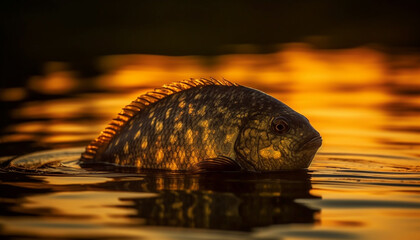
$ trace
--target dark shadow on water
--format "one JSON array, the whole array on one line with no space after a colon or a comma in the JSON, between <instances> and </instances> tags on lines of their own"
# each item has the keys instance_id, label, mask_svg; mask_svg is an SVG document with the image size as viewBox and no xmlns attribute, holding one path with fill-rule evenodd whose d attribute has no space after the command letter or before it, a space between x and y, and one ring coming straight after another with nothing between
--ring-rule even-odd
<instances>
[{"instance_id":1,"label":"dark shadow on water","mask_svg":"<svg viewBox=\"0 0 420 240\"><path fill-rule=\"evenodd\" d=\"M146 198L120 199L125 202L131 202L130 206L135 209L137 213L129 217L145 219L145 225L191 228L200 228L249 231L253 228L277 224L300 223L315 223L314 215L319 211L293 201L298 198L317 198L309 193L311 187L309 174L305 171L289 172L266 174L249 174L231 173L204 175L166 174L146 174L143 180L112 182L105 183L104 187L118 190L134 192L158 192L158 197Z\"/></svg>"},{"instance_id":2,"label":"dark shadow on water","mask_svg":"<svg viewBox=\"0 0 420 240\"><path fill-rule=\"evenodd\" d=\"M294 201L298 199L305 199L320 198L310 194L311 186L310 177L312 176L305 171L290 172L255 174L231 173L198 175L156 172L152 173L108 173L101 173L102 177L109 177L109 181L91 184L80 184L56 185L34 179L31 183L31 177L27 175L19 175L25 180L23 184L0 184L4 191L18 191L19 195L6 197L15 200L1 209L9 216L30 216L67 218L55 210L54 205L49 209L25 209L20 205L23 199L35 195L57 192L109 191L115 195L115 192L146 193L157 193L153 196L131 198L119 198L122 204L111 207L133 209L135 213L124 217L132 218L134 224L156 226L229 230L250 231L254 228L276 224L305 223L316 223L315 215L321 210L311 208ZM84 216L75 216L82 221ZM98 201L91 204L102 205ZM1 178L8 181L7 175ZM92 177L98 176L92 173Z\"/></svg>"}]
</instances>

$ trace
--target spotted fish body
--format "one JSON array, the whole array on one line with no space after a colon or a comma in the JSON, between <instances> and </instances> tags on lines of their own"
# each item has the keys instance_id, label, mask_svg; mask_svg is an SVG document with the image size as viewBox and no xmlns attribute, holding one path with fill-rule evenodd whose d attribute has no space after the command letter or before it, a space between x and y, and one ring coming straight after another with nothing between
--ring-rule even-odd
<instances>
[{"instance_id":1,"label":"spotted fish body","mask_svg":"<svg viewBox=\"0 0 420 240\"><path fill-rule=\"evenodd\" d=\"M231 83L225 80L221 81L213 79L193 79L168 85L143 95L125 107L121 113L110 124L86 149L81 158L86 163L109 163L121 166L129 166L150 169L200 171L225 171L229 170L266 171L288 170L308 167L311 161L321 144L320 134L312 128L307 119L276 99L260 91Z\"/></svg>"}]
</instances>

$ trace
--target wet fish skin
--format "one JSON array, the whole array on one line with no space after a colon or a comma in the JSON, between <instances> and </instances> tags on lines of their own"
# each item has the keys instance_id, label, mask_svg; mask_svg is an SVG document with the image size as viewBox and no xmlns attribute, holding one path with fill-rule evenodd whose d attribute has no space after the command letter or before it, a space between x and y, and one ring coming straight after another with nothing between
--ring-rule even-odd
<instances>
[{"instance_id":1,"label":"wet fish skin","mask_svg":"<svg viewBox=\"0 0 420 240\"><path fill-rule=\"evenodd\" d=\"M263 171L291 170L308 167L320 144L311 145L309 149L302 149L300 145L309 139L320 137L318 132L311 126L306 118L276 99L260 91L242 86L212 85L205 84L196 86L167 96L145 107L129 119L111 139L107 144L103 144L92 159L84 159L85 162L104 162L122 166L130 166L148 169L179 170L195 171L200 170L220 171L228 170ZM289 130L280 134L272 129L273 120L279 118L287 122Z\"/></svg>"}]
</instances>

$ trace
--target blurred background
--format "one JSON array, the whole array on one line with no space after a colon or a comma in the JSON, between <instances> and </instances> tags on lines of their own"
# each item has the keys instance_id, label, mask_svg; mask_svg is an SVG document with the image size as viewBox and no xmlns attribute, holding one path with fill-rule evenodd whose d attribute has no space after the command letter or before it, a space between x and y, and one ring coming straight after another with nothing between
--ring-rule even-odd
<instances>
[{"instance_id":1,"label":"blurred background","mask_svg":"<svg viewBox=\"0 0 420 240\"><path fill-rule=\"evenodd\" d=\"M75 71L79 77L88 78L106 72L108 65L100 64L101 57L110 55L133 54L146 54L172 56L184 56L188 55L203 56L198 64L204 66L216 65L214 56L226 54L255 54L274 53L280 51L284 43L304 43L315 49L345 49L357 47L366 47L384 53L417 53L420 47L420 18L418 12L418 1L385 2L381 1L336 1L330 0L308 1L252 1L248 0L212 1L134 1L130 0L116 1L57 1L53 0L39 1L1 1L1 49L2 54L1 75L1 87L15 87L25 85L29 77L65 68L70 71ZM65 64L51 66L48 62L60 62Z\"/></svg>"},{"instance_id":2,"label":"blurred background","mask_svg":"<svg viewBox=\"0 0 420 240\"><path fill-rule=\"evenodd\" d=\"M120 109L144 92L171 82L204 77L225 78L233 82L263 90L306 116L323 137L323 144L308 170L300 174L264 176L260 178L204 179L186 176L135 175L133 179L124 175L84 175L70 167L71 174L52 176L38 171L34 176L0 173L0 233L11 239L88 239L127 239L130 234L147 240L146 226L161 226L148 239L194 239L195 233L201 239L391 239L414 239L419 236L420 197L420 20L419 1L318 0L314 1L223 0L201 1L135 0L43 1L1 0L0 5L0 105L2 112L0 119L0 160L39 150L84 147L99 134ZM232 230L228 233L217 231L200 232L206 229Z\"/></svg>"}]
</instances>

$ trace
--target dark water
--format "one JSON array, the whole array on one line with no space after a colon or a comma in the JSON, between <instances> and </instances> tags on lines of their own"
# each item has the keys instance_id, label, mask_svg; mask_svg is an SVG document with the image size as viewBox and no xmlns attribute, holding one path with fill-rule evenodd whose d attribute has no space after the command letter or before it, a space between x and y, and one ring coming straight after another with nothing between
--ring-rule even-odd
<instances>
[{"instance_id":1,"label":"dark water","mask_svg":"<svg viewBox=\"0 0 420 240\"><path fill-rule=\"evenodd\" d=\"M368 49L358 49L319 51L293 45L276 54L254 55L220 55L212 66L204 65L200 57L174 57L139 55L102 57L98 62L107 71L93 79L81 79L63 63L48 63L45 75L32 77L25 88L3 89L1 93L2 103L9 107L0 142L2 159L30 152L52 149L69 152L65 164L39 170L1 171L0 176L0 233L5 238L28 239L415 239L420 233L420 71L413 56L390 56ZM172 81L201 76L225 77L230 80L266 91L308 117L323 137L324 144L308 170L266 174L232 174L192 175L158 172L141 172L131 169L82 169L74 164L83 148L117 114L118 110L144 91Z\"/></svg>"}]
</instances>

